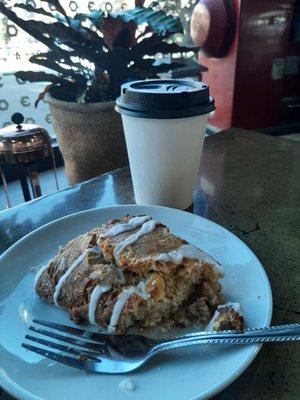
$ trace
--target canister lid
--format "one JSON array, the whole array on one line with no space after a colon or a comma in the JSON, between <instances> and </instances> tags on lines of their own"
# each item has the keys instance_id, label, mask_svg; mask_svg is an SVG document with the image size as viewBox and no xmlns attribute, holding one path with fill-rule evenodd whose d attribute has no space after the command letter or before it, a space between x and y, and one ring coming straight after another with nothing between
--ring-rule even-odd
<instances>
[{"instance_id":1,"label":"canister lid","mask_svg":"<svg viewBox=\"0 0 300 400\"><path fill-rule=\"evenodd\" d=\"M136 117L165 119L176 118L183 118L207 114L215 109L214 100L209 94L209 90L208 85L202 82L189 80L167 79L154 79L152 80L134 81L123 84L121 88L121 95L116 101L116 109L119 113Z\"/></svg>"},{"instance_id":2,"label":"canister lid","mask_svg":"<svg viewBox=\"0 0 300 400\"><path fill-rule=\"evenodd\" d=\"M17 125L10 125L0 129L0 155L3 155L4 159L2 163L12 164L21 159L25 162L24 160L36 161L49 155L51 151L51 139L47 131L40 126L31 124L23 124L24 119L23 115L19 113L14 113L11 119Z\"/></svg>"},{"instance_id":3,"label":"canister lid","mask_svg":"<svg viewBox=\"0 0 300 400\"><path fill-rule=\"evenodd\" d=\"M45 129L38 125L32 124L23 124L24 116L20 113L14 113L11 118L12 122L17 125L10 125L0 129L0 141L15 143L17 141L25 143L27 148L31 147L33 148L51 144L50 143L51 139L48 133Z\"/></svg>"}]
</instances>

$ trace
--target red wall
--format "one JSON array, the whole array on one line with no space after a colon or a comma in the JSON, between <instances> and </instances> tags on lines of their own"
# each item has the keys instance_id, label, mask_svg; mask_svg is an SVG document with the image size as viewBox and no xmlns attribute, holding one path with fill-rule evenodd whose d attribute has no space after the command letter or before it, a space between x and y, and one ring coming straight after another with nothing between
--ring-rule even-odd
<instances>
[{"instance_id":1,"label":"red wall","mask_svg":"<svg viewBox=\"0 0 300 400\"><path fill-rule=\"evenodd\" d=\"M247 1L233 0L237 19L235 37L229 52L226 56L218 59L206 56L202 51L199 55L199 62L208 67L208 72L203 74L203 79L210 87L210 91L216 102L216 110L215 117L210 122L213 126L224 129L234 126L247 129L254 129L268 127L277 125L280 120L280 107L282 97L292 90L291 86L299 82L299 76L288 79L282 75L279 79L272 79L273 62L277 59L285 61L289 50L289 38L293 7L293 0L267 0Z\"/></svg>"},{"instance_id":2,"label":"red wall","mask_svg":"<svg viewBox=\"0 0 300 400\"><path fill-rule=\"evenodd\" d=\"M235 96L234 96L232 125L248 129L263 128L277 125L279 121L281 99L284 93L284 76L279 79L272 79L272 67L275 59L281 59L286 60L292 16L293 0L265 0L263 1L242 2L240 17L239 44L237 58Z\"/></svg>"}]
</instances>

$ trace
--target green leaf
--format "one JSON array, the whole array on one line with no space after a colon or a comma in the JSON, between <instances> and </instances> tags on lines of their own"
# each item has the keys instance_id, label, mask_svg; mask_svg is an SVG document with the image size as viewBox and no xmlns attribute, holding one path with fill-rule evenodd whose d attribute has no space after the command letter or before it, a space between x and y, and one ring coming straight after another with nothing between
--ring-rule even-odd
<instances>
[{"instance_id":1,"label":"green leaf","mask_svg":"<svg viewBox=\"0 0 300 400\"><path fill-rule=\"evenodd\" d=\"M97 27L99 27L102 21L102 16L103 18L104 12L101 10L97 10L99 11L93 11L89 13L78 13L74 16L74 20L77 20L81 22L88 19L91 22Z\"/></svg>"},{"instance_id":2,"label":"green leaf","mask_svg":"<svg viewBox=\"0 0 300 400\"><path fill-rule=\"evenodd\" d=\"M39 60L46 60L50 62L69 64L71 66L73 66L78 69L82 68L82 65L78 63L74 63L70 58L70 57L75 55L73 54L75 53L63 50L59 52L53 51L49 51L45 53L39 53L30 57L29 61L34 63L38 63Z\"/></svg>"},{"instance_id":3,"label":"green leaf","mask_svg":"<svg viewBox=\"0 0 300 400\"><path fill-rule=\"evenodd\" d=\"M85 38L78 32L60 22L51 23L47 23L40 21L30 20L29 23L31 22L36 29L42 33L47 34L54 39L60 39L64 42L84 42Z\"/></svg>"},{"instance_id":4,"label":"green leaf","mask_svg":"<svg viewBox=\"0 0 300 400\"><path fill-rule=\"evenodd\" d=\"M107 47L103 38L103 37L99 36L96 32L89 28L85 26L81 26L81 22L72 20L69 25L75 30L79 32L83 35L85 39L89 41L89 45L94 48L97 49L102 49L103 47L107 48Z\"/></svg>"},{"instance_id":5,"label":"green leaf","mask_svg":"<svg viewBox=\"0 0 300 400\"><path fill-rule=\"evenodd\" d=\"M48 85L46 85L46 86L41 93L39 93L38 97L35 102L35 107L36 109L38 105L41 100L43 100L47 92L48 92L56 86L56 84L52 83Z\"/></svg>"},{"instance_id":6,"label":"green leaf","mask_svg":"<svg viewBox=\"0 0 300 400\"><path fill-rule=\"evenodd\" d=\"M29 12L43 15L58 19L59 17L54 15L43 8L38 8L34 7L30 4L16 3L18 4L14 4L14 7L23 9Z\"/></svg>"},{"instance_id":7,"label":"green leaf","mask_svg":"<svg viewBox=\"0 0 300 400\"><path fill-rule=\"evenodd\" d=\"M43 72L23 71L19 71L15 73L16 77L24 81L35 82L51 82L55 84L62 84L66 82L66 80L56 75Z\"/></svg>"},{"instance_id":8,"label":"green leaf","mask_svg":"<svg viewBox=\"0 0 300 400\"><path fill-rule=\"evenodd\" d=\"M60 13L65 17L68 22L69 20L69 18L64 9L60 3L59 0L42 0L40 1L45 2L52 6Z\"/></svg>"},{"instance_id":9,"label":"green leaf","mask_svg":"<svg viewBox=\"0 0 300 400\"><path fill-rule=\"evenodd\" d=\"M167 14L161 10L154 10L150 8L146 8L136 7L136 8L128 10L122 12L110 13L104 18L113 18L122 20L124 22L133 22L139 25L142 24L147 24L151 28L153 32L160 34L171 33L183 33L183 28L181 23L179 19Z\"/></svg>"},{"instance_id":10,"label":"green leaf","mask_svg":"<svg viewBox=\"0 0 300 400\"><path fill-rule=\"evenodd\" d=\"M132 39L132 35L130 29L126 27L126 28L121 29L115 38L114 38L112 46L114 48L118 47L123 48L129 49Z\"/></svg>"},{"instance_id":11,"label":"green leaf","mask_svg":"<svg viewBox=\"0 0 300 400\"><path fill-rule=\"evenodd\" d=\"M51 10L34 7L29 4L17 4L16 7L45 17L57 18L53 23L32 20L24 20L20 18L0 0L0 12L34 38L48 47L50 51L30 57L31 62L53 70L63 76L42 72L19 72L15 74L21 79L33 82L51 82L46 91L53 89L59 96L70 101L78 100L87 102L102 101L116 98L119 94L121 84L133 78L148 78L157 76L157 73L182 66L178 63L164 64L157 65L154 61L154 56L158 53L168 54L181 53L199 50L194 47L182 47L174 43L173 34L182 32L182 27L179 19L168 15L156 7L154 9L138 7L132 10L116 13L104 13L100 10L85 14L77 14L74 19L68 16L58 0L41 0L51 6ZM137 39L134 34L136 30L136 24L146 24L145 31ZM73 61L75 57L81 60L87 60L95 65L95 70L84 63ZM85 26L81 23L87 19L91 26ZM153 59L145 59L146 54ZM166 42L168 38L172 39L171 43ZM152 36L148 36L152 31Z\"/></svg>"},{"instance_id":12,"label":"green leaf","mask_svg":"<svg viewBox=\"0 0 300 400\"><path fill-rule=\"evenodd\" d=\"M167 14L161 10L154 10L147 8L137 7L133 9L120 12L110 13L105 14L104 12L100 10L85 14L80 13L75 15L74 19L82 21L87 19L91 21L95 26L99 28L103 19L118 19L126 23L131 22L138 24L147 24L151 29L153 31L160 34L173 33L182 33L183 31L182 25L179 19Z\"/></svg>"},{"instance_id":13,"label":"green leaf","mask_svg":"<svg viewBox=\"0 0 300 400\"><path fill-rule=\"evenodd\" d=\"M12 21L37 40L46 45L50 49L61 53L65 53L65 51L61 49L55 43L54 39L60 38L62 42L69 44L74 42L74 45L71 47L77 49L79 53L84 48L83 44L78 45L78 41L81 37L84 42L84 37L79 33L73 30L69 27L61 23L57 22L53 24L49 23L49 25L42 21L31 20L25 21L20 18L12 11L4 6L4 4L0 2L0 11ZM87 56L88 51L84 51L84 55ZM50 37L45 36L47 33Z\"/></svg>"},{"instance_id":14,"label":"green leaf","mask_svg":"<svg viewBox=\"0 0 300 400\"><path fill-rule=\"evenodd\" d=\"M186 65L184 63L174 62L170 63L162 63L158 65L155 65L154 68L155 72L158 73L168 72L171 70L183 67Z\"/></svg>"},{"instance_id":15,"label":"green leaf","mask_svg":"<svg viewBox=\"0 0 300 400\"><path fill-rule=\"evenodd\" d=\"M65 44L76 51L76 55L81 58L85 58L95 63L97 56L101 53L104 42L100 36L98 43L93 43L90 39L85 38L83 34L74 30L70 27L58 22L51 24L47 24L41 21L32 21L27 22L31 22L35 29L39 31L47 34L51 37L53 41L59 39L61 43Z\"/></svg>"},{"instance_id":16,"label":"green leaf","mask_svg":"<svg viewBox=\"0 0 300 400\"><path fill-rule=\"evenodd\" d=\"M175 62L171 63L165 63L155 64L155 60L153 59L143 59L137 61L128 68L136 71L140 70L147 75L149 73L151 77L151 74L156 74L169 71L176 68L179 68L185 65L184 63Z\"/></svg>"},{"instance_id":17,"label":"green leaf","mask_svg":"<svg viewBox=\"0 0 300 400\"><path fill-rule=\"evenodd\" d=\"M85 87L85 89L78 93L76 98L76 102L80 104L84 104L85 103L86 89Z\"/></svg>"},{"instance_id":18,"label":"green leaf","mask_svg":"<svg viewBox=\"0 0 300 400\"><path fill-rule=\"evenodd\" d=\"M142 38L150 33L152 33L152 32L149 26L146 26L146 27L143 32L140 33L136 38L137 42L141 40Z\"/></svg>"},{"instance_id":19,"label":"green leaf","mask_svg":"<svg viewBox=\"0 0 300 400\"><path fill-rule=\"evenodd\" d=\"M171 54L189 52L195 52L199 50L199 47L180 46L175 43L168 43L162 40L160 36L154 33L152 36L143 40L132 47L131 52L131 57L133 61L135 61L140 58L146 56L144 55L153 56L158 53L167 54Z\"/></svg>"},{"instance_id":20,"label":"green leaf","mask_svg":"<svg viewBox=\"0 0 300 400\"><path fill-rule=\"evenodd\" d=\"M15 7L23 9L29 12L39 14L57 19L60 23L68 23L70 28L68 29L73 29L76 33L76 31L82 34L86 39L90 41L91 46L95 47L104 46L105 44L103 39L97 33L86 27L81 26L80 20L71 20L67 21L64 17L62 17L57 14L53 14L49 12L42 8L36 8L29 4L19 3L21 4L15 4Z\"/></svg>"},{"instance_id":21,"label":"green leaf","mask_svg":"<svg viewBox=\"0 0 300 400\"><path fill-rule=\"evenodd\" d=\"M85 58L89 60L94 62L98 54L100 54L102 50L101 46L97 46L96 49L92 47L91 42L87 39L80 33L75 31L71 28L59 22L56 22L52 24L47 24L41 21L30 20L26 22L30 28L26 31L35 32L43 36L37 39L47 44L50 41L52 45L47 47L53 50L59 51L62 53L66 53L54 44L59 40L63 44L68 46L76 51L78 57ZM43 34L48 34L51 39L46 38Z\"/></svg>"},{"instance_id":22,"label":"green leaf","mask_svg":"<svg viewBox=\"0 0 300 400\"><path fill-rule=\"evenodd\" d=\"M99 57L99 63L95 63L97 67L108 71L108 73L118 77L126 75L127 66L130 61L130 54L129 49L118 47L110 51L111 52L105 53L105 57Z\"/></svg>"},{"instance_id":23,"label":"green leaf","mask_svg":"<svg viewBox=\"0 0 300 400\"><path fill-rule=\"evenodd\" d=\"M67 58L63 58L59 53L55 52L48 52L46 53L40 53L36 55L31 56L29 60L31 62L53 70L61 74L65 77L70 77L80 82L85 82L85 79L82 74L79 74L78 67L83 69L81 65L73 62ZM76 68L77 72L72 69L65 68L60 65L60 63L67 64Z\"/></svg>"},{"instance_id":24,"label":"green leaf","mask_svg":"<svg viewBox=\"0 0 300 400\"><path fill-rule=\"evenodd\" d=\"M159 7L159 1L152 1L149 5L148 7L152 9L152 8Z\"/></svg>"},{"instance_id":25,"label":"green leaf","mask_svg":"<svg viewBox=\"0 0 300 400\"><path fill-rule=\"evenodd\" d=\"M13 11L8 8L5 7L4 3L0 2L0 12L4 15L10 20L17 25L26 32L37 40L44 44L49 48L53 50L57 49L57 47L53 41L53 40L46 37L38 30L34 27L34 25L35 21L25 21L18 17Z\"/></svg>"}]
</instances>

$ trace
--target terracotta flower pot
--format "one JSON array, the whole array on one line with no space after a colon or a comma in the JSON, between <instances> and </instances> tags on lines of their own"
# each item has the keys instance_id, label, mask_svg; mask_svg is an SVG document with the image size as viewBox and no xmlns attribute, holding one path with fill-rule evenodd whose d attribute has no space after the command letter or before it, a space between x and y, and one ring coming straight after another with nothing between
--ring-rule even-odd
<instances>
[{"instance_id":1,"label":"terracotta flower pot","mask_svg":"<svg viewBox=\"0 0 300 400\"><path fill-rule=\"evenodd\" d=\"M121 118L119 114L114 110L114 102L107 102L83 104L59 100L49 93L45 96L45 100L49 105L54 129L59 147L62 153L64 159L67 178L70 185L89 179L93 178L103 173L120 167L128 164L126 147Z\"/></svg>"}]
</instances>

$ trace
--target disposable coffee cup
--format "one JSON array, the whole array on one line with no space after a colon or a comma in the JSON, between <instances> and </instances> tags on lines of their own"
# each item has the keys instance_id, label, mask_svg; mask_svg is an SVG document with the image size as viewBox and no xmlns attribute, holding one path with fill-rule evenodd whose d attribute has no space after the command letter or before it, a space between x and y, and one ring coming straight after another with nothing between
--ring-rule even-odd
<instances>
[{"instance_id":1,"label":"disposable coffee cup","mask_svg":"<svg viewBox=\"0 0 300 400\"><path fill-rule=\"evenodd\" d=\"M121 95L116 102L116 111L121 112L136 203L167 206L182 209L188 208L192 203L195 184L201 156L207 122L210 113L215 109L214 101L209 95L209 88L205 83L186 80L164 80L157 79L151 80L130 82L122 85Z\"/></svg>"}]
</instances>

